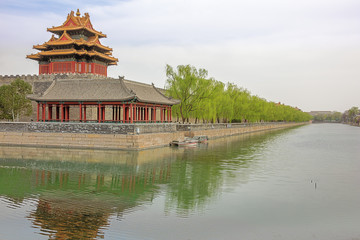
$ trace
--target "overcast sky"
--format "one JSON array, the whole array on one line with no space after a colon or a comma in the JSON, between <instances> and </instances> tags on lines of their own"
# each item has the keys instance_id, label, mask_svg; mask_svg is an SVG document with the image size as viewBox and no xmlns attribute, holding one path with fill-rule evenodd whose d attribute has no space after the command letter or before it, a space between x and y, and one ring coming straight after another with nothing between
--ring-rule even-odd
<instances>
[{"instance_id":1,"label":"overcast sky","mask_svg":"<svg viewBox=\"0 0 360 240\"><path fill-rule=\"evenodd\" d=\"M70 11L79 8L81 13L88 12L95 29L107 34L107 39L101 39L102 44L113 48L113 56L119 59L118 65L109 67L108 75L112 77L123 76L128 79L154 84L159 87L164 87L166 79L165 65L169 64L173 66L190 64L198 68L208 69L209 76L225 83L231 82L247 89L252 93L268 100L298 107L305 111L318 110L343 111L353 106L360 106L360 0L259 0L127 0L123 1L107 0L47 0L0 0L0 75L19 74L38 74L38 62L24 58L26 55L38 52L31 47L49 40L51 35L45 28L61 25Z\"/></svg>"}]
</instances>

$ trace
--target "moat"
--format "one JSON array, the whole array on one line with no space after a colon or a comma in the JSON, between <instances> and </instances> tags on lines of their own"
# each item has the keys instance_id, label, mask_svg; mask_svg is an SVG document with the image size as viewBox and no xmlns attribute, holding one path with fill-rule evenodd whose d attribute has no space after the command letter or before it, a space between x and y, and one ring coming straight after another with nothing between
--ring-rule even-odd
<instances>
[{"instance_id":1,"label":"moat","mask_svg":"<svg viewBox=\"0 0 360 240\"><path fill-rule=\"evenodd\" d=\"M0 146L0 239L196 239L360 239L360 217L358 184L360 180L360 128L339 124L313 124L282 130L247 134L213 140L206 144L188 148L172 148L168 147L139 151L86 150L53 148L10 147Z\"/></svg>"}]
</instances>

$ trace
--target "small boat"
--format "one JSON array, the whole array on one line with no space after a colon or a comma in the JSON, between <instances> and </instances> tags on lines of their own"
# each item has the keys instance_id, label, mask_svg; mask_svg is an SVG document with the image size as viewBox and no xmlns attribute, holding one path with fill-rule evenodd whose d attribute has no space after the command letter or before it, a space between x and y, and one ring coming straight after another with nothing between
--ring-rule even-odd
<instances>
[{"instance_id":1,"label":"small boat","mask_svg":"<svg viewBox=\"0 0 360 240\"><path fill-rule=\"evenodd\" d=\"M196 136L192 138L185 138L185 140L183 141L179 141L175 140L170 143L171 146L191 146L195 145L199 143L205 143L208 139L208 137L206 136Z\"/></svg>"},{"instance_id":2,"label":"small boat","mask_svg":"<svg viewBox=\"0 0 360 240\"><path fill-rule=\"evenodd\" d=\"M199 143L195 140L190 139L186 139L183 141L179 141L175 140L170 143L171 146L190 146L198 144Z\"/></svg>"}]
</instances>

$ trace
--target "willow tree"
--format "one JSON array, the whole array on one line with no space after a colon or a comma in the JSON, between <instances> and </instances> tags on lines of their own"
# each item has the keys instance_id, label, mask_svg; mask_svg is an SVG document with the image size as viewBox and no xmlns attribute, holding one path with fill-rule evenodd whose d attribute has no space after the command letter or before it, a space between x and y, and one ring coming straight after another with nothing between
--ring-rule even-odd
<instances>
[{"instance_id":1,"label":"willow tree","mask_svg":"<svg viewBox=\"0 0 360 240\"><path fill-rule=\"evenodd\" d=\"M167 82L165 87L169 96L176 99L180 100L180 104L178 106L175 110L181 117L183 124L191 115L191 114L203 107L201 104L201 102L207 99L211 98L214 92L214 83L216 82L213 78L208 79L208 74L207 70L203 69L198 70L194 67L190 65L179 65L175 71L170 65L166 65L166 70Z\"/></svg>"}]
</instances>

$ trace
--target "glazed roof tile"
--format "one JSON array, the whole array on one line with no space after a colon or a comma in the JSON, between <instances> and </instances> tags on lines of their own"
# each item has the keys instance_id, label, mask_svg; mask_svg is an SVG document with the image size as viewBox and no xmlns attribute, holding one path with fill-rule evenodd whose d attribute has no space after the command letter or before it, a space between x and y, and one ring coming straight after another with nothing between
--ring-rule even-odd
<instances>
[{"instance_id":1,"label":"glazed roof tile","mask_svg":"<svg viewBox=\"0 0 360 240\"><path fill-rule=\"evenodd\" d=\"M64 31L79 30L83 29L88 31L95 35L97 35L100 37L106 37L106 35L101 32L95 30L92 25L90 19L89 13L85 13L83 17L80 16L80 13L78 8L76 15L75 17L73 10L69 13L67 17L66 21L60 26L49 28L47 30L54 33L58 33Z\"/></svg>"},{"instance_id":2,"label":"glazed roof tile","mask_svg":"<svg viewBox=\"0 0 360 240\"><path fill-rule=\"evenodd\" d=\"M96 79L94 80L54 80L50 87L41 96L33 95L29 95L27 98L38 101L126 101L135 100L139 102L169 105L174 105L178 103L178 101L173 99L168 98L161 93L155 86L132 81L120 79Z\"/></svg>"}]
</instances>

